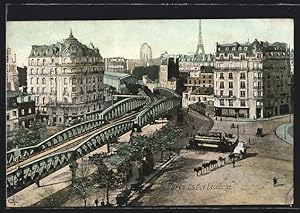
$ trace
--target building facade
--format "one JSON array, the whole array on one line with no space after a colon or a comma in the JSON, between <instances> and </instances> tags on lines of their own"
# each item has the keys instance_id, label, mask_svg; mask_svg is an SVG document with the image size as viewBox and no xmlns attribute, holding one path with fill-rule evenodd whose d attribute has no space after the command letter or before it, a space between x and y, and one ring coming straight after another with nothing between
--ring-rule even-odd
<instances>
[{"instance_id":1,"label":"building facade","mask_svg":"<svg viewBox=\"0 0 300 213\"><path fill-rule=\"evenodd\" d=\"M204 67L213 66L214 62L214 55L210 54L182 54L178 55L179 59L179 71L182 72L187 72L187 73L201 70L201 67Z\"/></svg>"},{"instance_id":2,"label":"building facade","mask_svg":"<svg viewBox=\"0 0 300 213\"><path fill-rule=\"evenodd\" d=\"M214 102L215 110L217 116L225 116L244 117L253 119L274 116L290 112L291 102L291 81L289 56L289 52L286 44L277 42L273 43L263 42L255 40L251 43L247 42L242 44L237 42L226 44L216 44L217 50L214 70L215 98Z\"/></svg>"},{"instance_id":3,"label":"building facade","mask_svg":"<svg viewBox=\"0 0 300 213\"><path fill-rule=\"evenodd\" d=\"M203 103L207 105L208 104L213 105L214 97L214 78L213 67L210 66L206 67L202 66L200 71L191 71L189 74L189 78L188 76L187 81L184 85L186 89L182 96L182 107L187 109L189 105L199 102Z\"/></svg>"},{"instance_id":4,"label":"building facade","mask_svg":"<svg viewBox=\"0 0 300 213\"><path fill-rule=\"evenodd\" d=\"M31 95L24 93L16 91L7 91L7 99L6 120L7 138L9 139L13 136L14 136L15 131L21 126L28 128L32 125L33 122L36 118L35 106L35 102Z\"/></svg>"},{"instance_id":5,"label":"building facade","mask_svg":"<svg viewBox=\"0 0 300 213\"><path fill-rule=\"evenodd\" d=\"M16 61L16 54L13 54L11 50L11 48L7 48L6 51L6 90L17 91L19 86L18 83L18 75Z\"/></svg>"},{"instance_id":6,"label":"building facade","mask_svg":"<svg viewBox=\"0 0 300 213\"><path fill-rule=\"evenodd\" d=\"M105 58L105 72L112 72L127 73L128 71L128 60L123 57L115 57L111 58Z\"/></svg>"},{"instance_id":7,"label":"building facade","mask_svg":"<svg viewBox=\"0 0 300 213\"><path fill-rule=\"evenodd\" d=\"M99 50L91 44L88 46L81 43L73 36L71 31L69 37L61 42L49 45L33 45L30 55L28 59L27 80L28 86L27 91L34 95L36 103L36 108L41 114L44 120L47 120L48 125L64 125L68 124L73 120L77 120L84 121L92 119L96 119L96 113L104 109L103 100L104 102L103 85L104 62Z\"/></svg>"},{"instance_id":8,"label":"building facade","mask_svg":"<svg viewBox=\"0 0 300 213\"><path fill-rule=\"evenodd\" d=\"M109 72L105 72L104 75L104 84L110 86L108 87L114 88L114 92L120 94L128 94L127 84L138 84L138 79L134 76L127 74L123 73Z\"/></svg>"}]
</instances>

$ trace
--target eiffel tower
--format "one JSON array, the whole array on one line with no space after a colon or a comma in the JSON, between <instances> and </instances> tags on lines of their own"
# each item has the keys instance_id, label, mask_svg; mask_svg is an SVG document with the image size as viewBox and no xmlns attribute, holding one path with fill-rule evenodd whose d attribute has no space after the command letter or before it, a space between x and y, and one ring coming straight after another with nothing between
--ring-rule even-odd
<instances>
[{"instance_id":1,"label":"eiffel tower","mask_svg":"<svg viewBox=\"0 0 300 213\"><path fill-rule=\"evenodd\" d=\"M196 54L199 54L199 51L201 51L200 53L204 54L205 53L204 48L202 36L201 24L201 20L199 20L199 27L198 42L196 52Z\"/></svg>"}]
</instances>

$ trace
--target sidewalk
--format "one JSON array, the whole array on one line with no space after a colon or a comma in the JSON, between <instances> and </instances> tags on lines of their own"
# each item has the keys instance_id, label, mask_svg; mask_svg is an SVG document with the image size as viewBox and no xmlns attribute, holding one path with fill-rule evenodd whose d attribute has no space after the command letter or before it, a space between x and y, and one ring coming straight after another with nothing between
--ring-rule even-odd
<instances>
[{"instance_id":1,"label":"sidewalk","mask_svg":"<svg viewBox=\"0 0 300 213\"><path fill-rule=\"evenodd\" d=\"M290 128L292 128L291 130L293 131L293 123L285 123L276 128L276 131L275 132L278 137L287 143L294 145L293 144L293 135L290 135Z\"/></svg>"},{"instance_id":2,"label":"sidewalk","mask_svg":"<svg viewBox=\"0 0 300 213\"><path fill-rule=\"evenodd\" d=\"M224 121L241 122L253 122L262 121L273 120L282 118L287 117L291 117L292 121L293 119L293 114L286 114L288 115L283 115L275 116L268 118L260 118L253 120L255 119L247 118L242 118L226 117L217 116L210 117L215 121L222 121L220 120ZM217 120L216 119L216 117L217 117Z\"/></svg>"}]
</instances>

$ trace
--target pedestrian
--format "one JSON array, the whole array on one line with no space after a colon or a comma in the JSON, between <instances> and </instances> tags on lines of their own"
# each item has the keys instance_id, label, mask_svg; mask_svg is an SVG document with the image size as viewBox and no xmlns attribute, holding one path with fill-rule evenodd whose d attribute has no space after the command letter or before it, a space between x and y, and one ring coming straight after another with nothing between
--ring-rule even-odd
<instances>
[{"instance_id":1,"label":"pedestrian","mask_svg":"<svg viewBox=\"0 0 300 213\"><path fill-rule=\"evenodd\" d=\"M104 198L103 200L102 198L101 205L101 206L105 206Z\"/></svg>"},{"instance_id":2,"label":"pedestrian","mask_svg":"<svg viewBox=\"0 0 300 213\"><path fill-rule=\"evenodd\" d=\"M251 142L250 139L249 137L249 139L249 146Z\"/></svg>"},{"instance_id":3,"label":"pedestrian","mask_svg":"<svg viewBox=\"0 0 300 213\"><path fill-rule=\"evenodd\" d=\"M273 179L273 186L276 187L277 185L277 178L275 176Z\"/></svg>"},{"instance_id":4,"label":"pedestrian","mask_svg":"<svg viewBox=\"0 0 300 213\"><path fill-rule=\"evenodd\" d=\"M97 197L96 200L94 202L97 207L99 202L98 200Z\"/></svg>"},{"instance_id":5,"label":"pedestrian","mask_svg":"<svg viewBox=\"0 0 300 213\"><path fill-rule=\"evenodd\" d=\"M235 166L235 159L233 157L232 162L234 168Z\"/></svg>"}]
</instances>

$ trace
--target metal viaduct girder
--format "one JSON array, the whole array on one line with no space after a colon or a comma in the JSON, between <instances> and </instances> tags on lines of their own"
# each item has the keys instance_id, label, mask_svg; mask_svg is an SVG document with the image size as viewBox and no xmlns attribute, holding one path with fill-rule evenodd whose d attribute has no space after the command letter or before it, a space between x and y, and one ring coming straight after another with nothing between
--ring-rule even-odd
<instances>
[{"instance_id":1,"label":"metal viaduct girder","mask_svg":"<svg viewBox=\"0 0 300 213\"><path fill-rule=\"evenodd\" d=\"M144 96L139 98L127 98L120 101L112 105L98 115L99 119L90 121L83 122L67 128L57 133L36 145L22 148L18 149L13 149L7 152L7 165L24 159L34 154L39 153L46 150L55 145L61 144L68 140L79 136L100 127L104 125L107 121L123 115L133 110L136 110L143 106L147 103L147 100Z\"/></svg>"}]
</instances>

